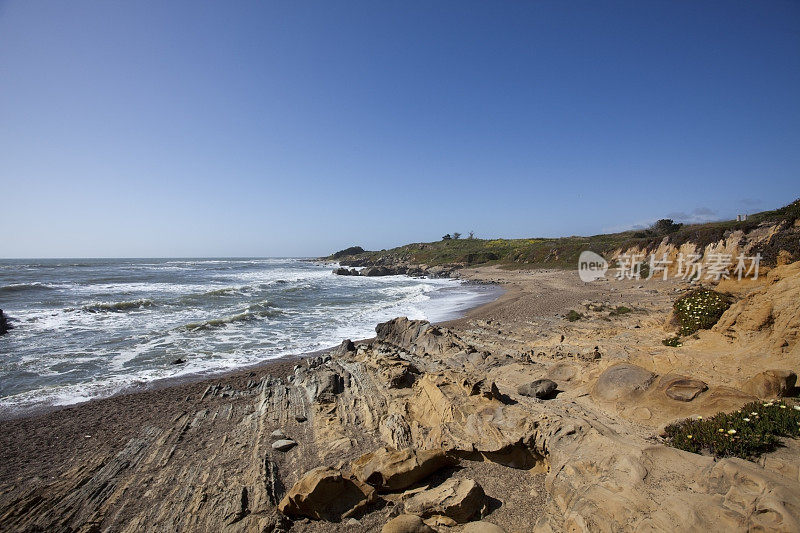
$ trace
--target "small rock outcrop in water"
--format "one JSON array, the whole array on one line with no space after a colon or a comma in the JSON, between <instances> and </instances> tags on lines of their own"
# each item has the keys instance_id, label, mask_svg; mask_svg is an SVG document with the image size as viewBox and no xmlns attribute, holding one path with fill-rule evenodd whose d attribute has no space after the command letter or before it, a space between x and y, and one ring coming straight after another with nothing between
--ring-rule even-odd
<instances>
[{"instance_id":1,"label":"small rock outcrop in water","mask_svg":"<svg viewBox=\"0 0 800 533\"><path fill-rule=\"evenodd\" d=\"M0 309L0 335L7 333L11 329L14 327L8 322L8 316L4 313L2 309Z\"/></svg>"}]
</instances>

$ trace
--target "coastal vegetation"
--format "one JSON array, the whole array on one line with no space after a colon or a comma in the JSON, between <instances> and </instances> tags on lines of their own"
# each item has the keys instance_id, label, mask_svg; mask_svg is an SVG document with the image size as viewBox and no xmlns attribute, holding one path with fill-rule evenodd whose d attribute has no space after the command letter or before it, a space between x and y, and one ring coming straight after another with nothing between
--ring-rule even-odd
<instances>
[{"instance_id":1,"label":"coastal vegetation","mask_svg":"<svg viewBox=\"0 0 800 533\"><path fill-rule=\"evenodd\" d=\"M679 335L689 335L701 329L710 329L731 305L730 299L725 295L718 292L706 289L697 289L678 299L673 305L675 316L680 325Z\"/></svg>"},{"instance_id":2,"label":"coastal vegetation","mask_svg":"<svg viewBox=\"0 0 800 533\"><path fill-rule=\"evenodd\" d=\"M722 240L735 231L747 233L756 229L762 224L783 224L783 228L792 229L800 218L800 199L782 208L749 215L746 221L731 220L698 224L678 224L668 219L659 220L649 228L608 234L554 238L487 239L474 238L470 231L470 238L453 238L457 233L447 234L439 241L409 244L387 250L351 252L351 248L332 254L328 259L337 260L347 256L370 262L381 260L434 266L455 264L469 266L492 264L511 269L574 268L582 251L591 250L602 255L608 255L615 251L635 248L646 251L653 251L665 240L676 246L691 242L700 247ZM764 264L776 264L781 249L795 259L800 257L800 241L795 230L777 232L760 250ZM646 277L647 269L639 272Z\"/></svg>"},{"instance_id":3,"label":"coastal vegetation","mask_svg":"<svg viewBox=\"0 0 800 533\"><path fill-rule=\"evenodd\" d=\"M731 456L751 460L778 447L780 437L800 437L800 405L789 405L784 401L768 401L766 402L754 402L747 404L737 411L729 413L719 413L706 419L699 417L684 420L666 427L665 431L667 444L676 448L694 453L703 453L721 457Z\"/></svg>"},{"instance_id":4,"label":"coastal vegetation","mask_svg":"<svg viewBox=\"0 0 800 533\"><path fill-rule=\"evenodd\" d=\"M581 319L584 315L574 310L570 310L566 315L566 319L571 322L573 322Z\"/></svg>"},{"instance_id":5,"label":"coastal vegetation","mask_svg":"<svg viewBox=\"0 0 800 533\"><path fill-rule=\"evenodd\" d=\"M662 344L666 346L673 347L678 347L682 346L681 340L679 336L671 336L673 337L669 337L662 340Z\"/></svg>"},{"instance_id":6,"label":"coastal vegetation","mask_svg":"<svg viewBox=\"0 0 800 533\"><path fill-rule=\"evenodd\" d=\"M632 309L626 306L617 306L609 312L609 316L619 316L633 312L632 311Z\"/></svg>"}]
</instances>

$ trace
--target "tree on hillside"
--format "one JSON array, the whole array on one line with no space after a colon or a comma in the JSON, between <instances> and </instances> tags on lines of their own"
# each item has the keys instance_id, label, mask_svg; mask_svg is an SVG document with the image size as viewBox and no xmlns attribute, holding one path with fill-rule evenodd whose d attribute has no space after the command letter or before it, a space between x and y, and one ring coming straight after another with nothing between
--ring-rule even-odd
<instances>
[{"instance_id":1,"label":"tree on hillside","mask_svg":"<svg viewBox=\"0 0 800 533\"><path fill-rule=\"evenodd\" d=\"M451 240L452 238L450 234L445 234L442 238L442 240Z\"/></svg>"},{"instance_id":2,"label":"tree on hillside","mask_svg":"<svg viewBox=\"0 0 800 533\"><path fill-rule=\"evenodd\" d=\"M461 237L461 233L457 232L454 232L453 235L453 239L457 240L458 239Z\"/></svg>"},{"instance_id":3,"label":"tree on hillside","mask_svg":"<svg viewBox=\"0 0 800 533\"><path fill-rule=\"evenodd\" d=\"M660 219L652 225L650 229L655 233L659 235L663 235L675 232L683 225L679 223L675 223L672 219Z\"/></svg>"},{"instance_id":4,"label":"tree on hillside","mask_svg":"<svg viewBox=\"0 0 800 533\"><path fill-rule=\"evenodd\" d=\"M468 239L474 239L474 231L470 231L468 235Z\"/></svg>"}]
</instances>

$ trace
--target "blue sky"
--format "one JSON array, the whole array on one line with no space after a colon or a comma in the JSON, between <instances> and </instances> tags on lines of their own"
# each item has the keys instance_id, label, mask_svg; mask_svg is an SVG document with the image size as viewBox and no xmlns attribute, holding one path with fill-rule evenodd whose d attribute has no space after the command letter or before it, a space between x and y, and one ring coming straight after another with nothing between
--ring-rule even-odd
<instances>
[{"instance_id":1,"label":"blue sky","mask_svg":"<svg viewBox=\"0 0 800 533\"><path fill-rule=\"evenodd\" d=\"M437 239L444 233L473 231L480 237L517 237L592 234L646 224L663 216L697 221L778 207L800 196L800 3L791 1L537 2L106 2L0 1L0 257L283 256L322 255L355 243L373 249Z\"/></svg>"}]
</instances>

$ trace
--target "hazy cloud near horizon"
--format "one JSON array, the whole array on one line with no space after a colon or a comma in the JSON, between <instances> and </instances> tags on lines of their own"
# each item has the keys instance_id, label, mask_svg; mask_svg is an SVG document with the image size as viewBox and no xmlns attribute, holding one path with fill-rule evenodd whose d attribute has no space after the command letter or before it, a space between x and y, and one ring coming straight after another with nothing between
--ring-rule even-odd
<instances>
[{"instance_id":1,"label":"hazy cloud near horizon","mask_svg":"<svg viewBox=\"0 0 800 533\"><path fill-rule=\"evenodd\" d=\"M668 213L664 218L668 218L680 223L689 224L708 222L721 219L718 212L708 207L698 207L689 212L683 212L681 211Z\"/></svg>"},{"instance_id":2,"label":"hazy cloud near horizon","mask_svg":"<svg viewBox=\"0 0 800 533\"><path fill-rule=\"evenodd\" d=\"M688 211L667 212L665 215L642 221L603 228L603 232L612 233L634 230L640 230L648 228L659 219L671 219L677 222L688 224L700 223L720 220L725 217L720 217L717 211L707 207L698 207Z\"/></svg>"}]
</instances>

